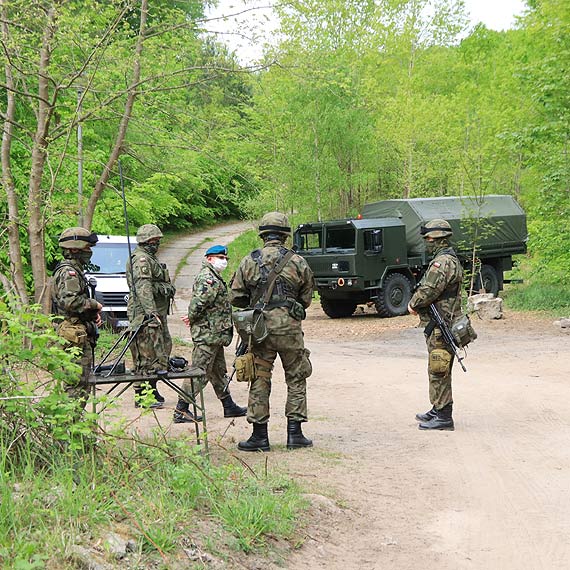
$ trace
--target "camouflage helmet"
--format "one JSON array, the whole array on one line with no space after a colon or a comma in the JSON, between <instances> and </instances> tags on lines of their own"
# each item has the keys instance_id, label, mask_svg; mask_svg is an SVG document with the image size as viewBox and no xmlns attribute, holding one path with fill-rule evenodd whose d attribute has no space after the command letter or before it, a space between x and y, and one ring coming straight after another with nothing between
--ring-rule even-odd
<instances>
[{"instance_id":1,"label":"camouflage helmet","mask_svg":"<svg viewBox=\"0 0 570 570\"><path fill-rule=\"evenodd\" d=\"M425 226L422 226L420 232L423 238L434 238L434 239L451 237L452 233L452 229L450 225L446 220L442 219L434 219L426 223Z\"/></svg>"},{"instance_id":2,"label":"camouflage helmet","mask_svg":"<svg viewBox=\"0 0 570 570\"><path fill-rule=\"evenodd\" d=\"M139 228L136 235L137 241L140 244L145 243L154 238L162 238L163 236L162 232L156 225L152 224L145 224Z\"/></svg>"},{"instance_id":3,"label":"camouflage helmet","mask_svg":"<svg viewBox=\"0 0 570 570\"><path fill-rule=\"evenodd\" d=\"M95 246L98 240L97 235L82 227L72 227L64 230L61 234L58 241L61 248L66 249L84 249L88 247Z\"/></svg>"},{"instance_id":4,"label":"camouflage helmet","mask_svg":"<svg viewBox=\"0 0 570 570\"><path fill-rule=\"evenodd\" d=\"M285 214L278 212L268 212L262 218L259 227L259 235L262 236L267 233L275 233L289 235L291 230L287 216Z\"/></svg>"}]
</instances>

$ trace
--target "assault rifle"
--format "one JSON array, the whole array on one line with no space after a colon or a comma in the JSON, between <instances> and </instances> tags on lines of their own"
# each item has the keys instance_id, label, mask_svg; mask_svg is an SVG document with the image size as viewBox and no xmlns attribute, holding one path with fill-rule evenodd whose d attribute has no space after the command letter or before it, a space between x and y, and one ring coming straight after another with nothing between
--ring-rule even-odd
<instances>
[{"instance_id":1,"label":"assault rifle","mask_svg":"<svg viewBox=\"0 0 570 570\"><path fill-rule=\"evenodd\" d=\"M460 349L455 339L449 326L442 317L434 304L429 304L429 312L431 319L425 331L428 337L436 326L440 329L444 342L453 353L457 359L463 371L468 371L462 361L465 358L460 354Z\"/></svg>"},{"instance_id":2,"label":"assault rifle","mask_svg":"<svg viewBox=\"0 0 570 570\"><path fill-rule=\"evenodd\" d=\"M245 354L248 349L248 345L241 339L236 346L235 356L236 358ZM235 363L235 358L234 360L233 369L231 374L228 379L224 387L224 392L226 392L236 372Z\"/></svg>"}]
</instances>

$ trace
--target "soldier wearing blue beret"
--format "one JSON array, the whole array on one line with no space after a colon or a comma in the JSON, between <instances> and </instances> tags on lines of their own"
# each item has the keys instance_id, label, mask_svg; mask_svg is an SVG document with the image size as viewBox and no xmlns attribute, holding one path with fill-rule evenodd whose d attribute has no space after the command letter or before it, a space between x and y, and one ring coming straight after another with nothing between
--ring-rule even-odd
<instances>
[{"instance_id":1,"label":"soldier wearing blue beret","mask_svg":"<svg viewBox=\"0 0 570 570\"><path fill-rule=\"evenodd\" d=\"M203 369L207 372L203 383L194 382L194 394L189 380L184 382L183 390L194 397L208 381L212 384L216 394L222 403L225 417L238 417L246 415L247 410L234 402L226 385L226 375L227 371L224 353L224 348L231 343L233 334L232 312L228 297L227 285L221 276L228 263L228 249L221 245L214 245L207 249L202 267L194 282L192 296L188 309L188 315L182 319L190 327L193 344L192 365ZM174 423L181 423L195 421L189 409L189 402L180 398L174 413Z\"/></svg>"}]
</instances>

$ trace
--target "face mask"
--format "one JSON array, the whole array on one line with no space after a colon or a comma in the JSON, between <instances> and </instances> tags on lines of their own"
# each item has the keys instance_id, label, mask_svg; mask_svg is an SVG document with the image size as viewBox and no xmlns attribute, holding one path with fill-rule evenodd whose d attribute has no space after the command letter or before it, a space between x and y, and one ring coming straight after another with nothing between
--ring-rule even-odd
<instances>
[{"instance_id":1,"label":"face mask","mask_svg":"<svg viewBox=\"0 0 570 570\"><path fill-rule=\"evenodd\" d=\"M84 266L90 263L92 256L92 251L90 250L83 250L78 253L76 258L81 262Z\"/></svg>"},{"instance_id":2,"label":"face mask","mask_svg":"<svg viewBox=\"0 0 570 570\"><path fill-rule=\"evenodd\" d=\"M220 273L224 271L227 267L228 263L227 259L225 259L216 257L212 259L211 263L215 270Z\"/></svg>"},{"instance_id":3,"label":"face mask","mask_svg":"<svg viewBox=\"0 0 570 570\"><path fill-rule=\"evenodd\" d=\"M150 254L156 254L159 248L159 243L147 243L142 245L142 248Z\"/></svg>"}]
</instances>

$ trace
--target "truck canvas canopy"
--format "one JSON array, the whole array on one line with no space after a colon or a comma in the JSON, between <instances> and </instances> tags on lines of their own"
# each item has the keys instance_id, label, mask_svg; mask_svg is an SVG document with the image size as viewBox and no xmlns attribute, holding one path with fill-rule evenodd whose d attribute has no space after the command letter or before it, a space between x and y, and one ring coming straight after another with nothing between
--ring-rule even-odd
<instances>
[{"instance_id":1,"label":"truck canvas canopy","mask_svg":"<svg viewBox=\"0 0 570 570\"><path fill-rule=\"evenodd\" d=\"M420 227L430 220L440 218L447 220L452 227L454 234L452 239L460 251L470 249L474 240L475 232L477 232L477 247L481 247L488 251L521 253L521 242L526 243L528 237L525 213L511 195L489 195L484 197L484 201L478 201L472 197L444 197L386 200L368 204L363 207L362 215L365 219L393 217L401 218L406 227L406 238L410 255L418 255L424 252L424 241L420 234Z\"/></svg>"}]
</instances>

